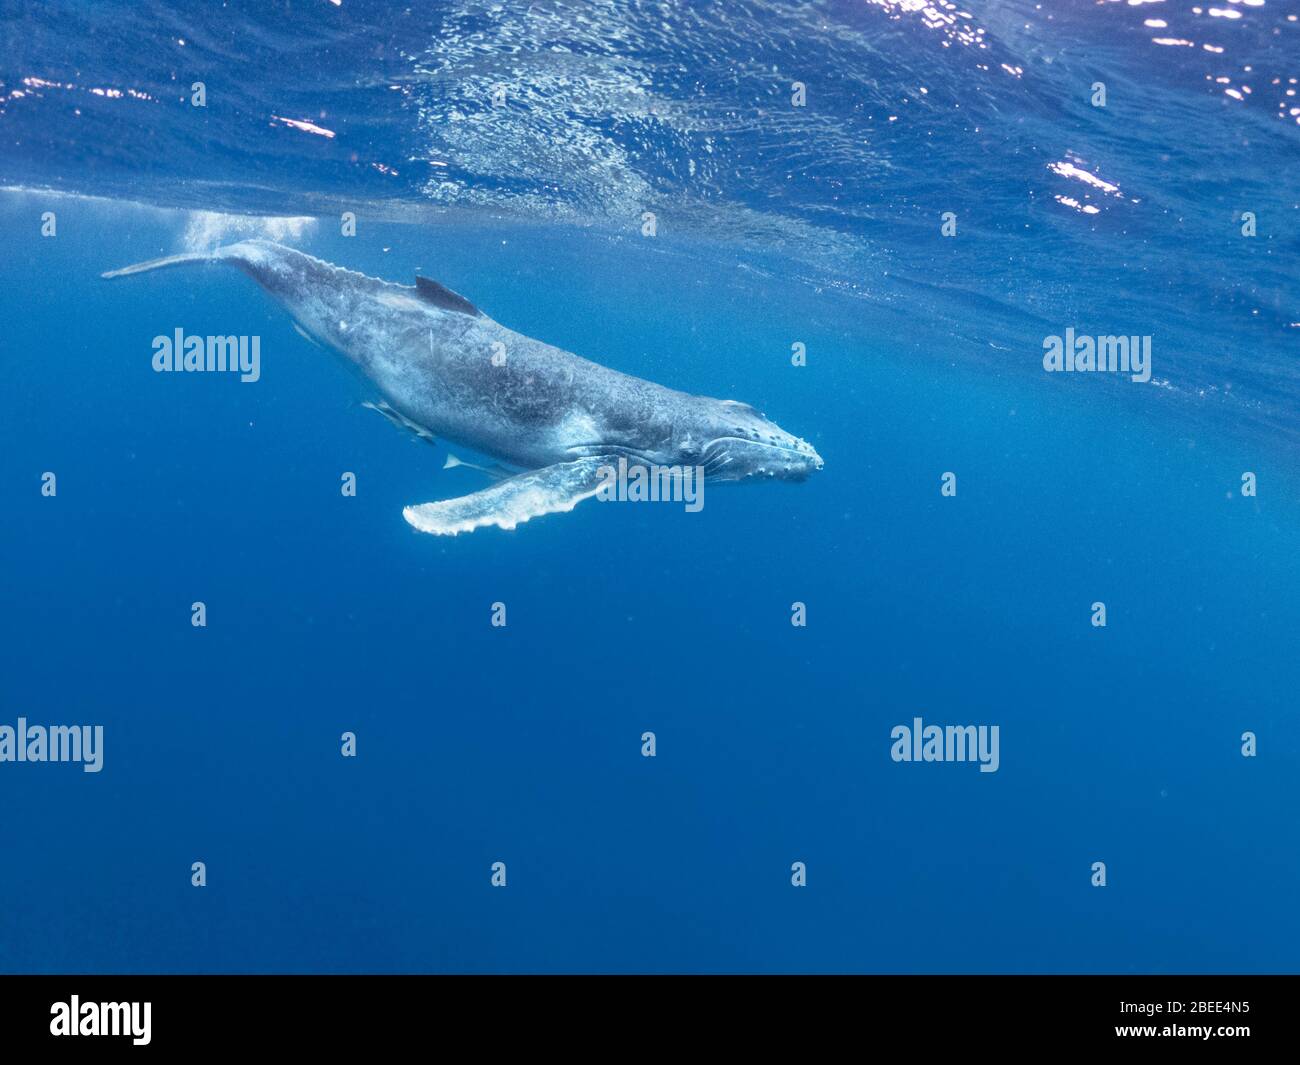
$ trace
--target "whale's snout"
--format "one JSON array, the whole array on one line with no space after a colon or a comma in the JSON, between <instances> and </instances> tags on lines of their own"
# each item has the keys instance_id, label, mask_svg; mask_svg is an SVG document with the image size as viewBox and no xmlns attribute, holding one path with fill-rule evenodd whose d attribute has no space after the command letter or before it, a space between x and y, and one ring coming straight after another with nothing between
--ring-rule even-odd
<instances>
[{"instance_id":1,"label":"whale's snout","mask_svg":"<svg viewBox=\"0 0 1300 1065\"><path fill-rule=\"evenodd\" d=\"M710 479L725 481L772 479L802 481L825 466L823 459L810 443L787 432L748 405L726 400L722 405L725 413L724 420L704 451L704 470Z\"/></svg>"},{"instance_id":2,"label":"whale's snout","mask_svg":"<svg viewBox=\"0 0 1300 1065\"><path fill-rule=\"evenodd\" d=\"M769 456L763 464L770 468L775 465L778 471L772 475L782 479L800 481L807 479L813 472L821 470L824 466L824 461L812 445L802 439L792 437L793 447L783 450L787 452L774 459Z\"/></svg>"},{"instance_id":3,"label":"whale's snout","mask_svg":"<svg viewBox=\"0 0 1300 1065\"><path fill-rule=\"evenodd\" d=\"M706 448L703 465L707 478L720 481L741 481L771 479L802 481L824 466L823 459L811 445L797 438L790 438L790 442L771 443L733 437L715 440Z\"/></svg>"},{"instance_id":4,"label":"whale's snout","mask_svg":"<svg viewBox=\"0 0 1300 1065\"><path fill-rule=\"evenodd\" d=\"M805 461L805 477L813 472L818 471L824 468L824 460L812 445L803 439L795 438L796 451Z\"/></svg>"}]
</instances>

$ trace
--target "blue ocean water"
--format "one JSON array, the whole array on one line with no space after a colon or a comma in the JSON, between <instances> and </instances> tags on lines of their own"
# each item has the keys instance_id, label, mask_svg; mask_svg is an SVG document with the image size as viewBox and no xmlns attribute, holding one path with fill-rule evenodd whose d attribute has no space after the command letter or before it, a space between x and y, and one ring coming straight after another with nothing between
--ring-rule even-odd
<instances>
[{"instance_id":1,"label":"blue ocean water","mask_svg":"<svg viewBox=\"0 0 1300 1065\"><path fill-rule=\"evenodd\" d=\"M0 762L0 970L8 972L1294 972L1300 947L1296 689L1300 686L1300 418L1297 406L1300 6L1293 3L560 3L52 3L0 8L0 502L0 723L102 724L104 767ZM486 482L361 406L367 387L239 272L210 266L102 282L103 270L254 235L393 282L435 277L517 331L675 389L750 402L818 448L826 467L804 483L708 487L705 508L598 505L452 539L420 535L402 520L403 506L478 490ZM151 339L175 331L261 337L261 380L153 372ZM1152 336L1152 378L1043 372L1043 339L1066 332ZM999 768L892 760L892 729L923 722L999 726Z\"/></svg>"}]
</instances>

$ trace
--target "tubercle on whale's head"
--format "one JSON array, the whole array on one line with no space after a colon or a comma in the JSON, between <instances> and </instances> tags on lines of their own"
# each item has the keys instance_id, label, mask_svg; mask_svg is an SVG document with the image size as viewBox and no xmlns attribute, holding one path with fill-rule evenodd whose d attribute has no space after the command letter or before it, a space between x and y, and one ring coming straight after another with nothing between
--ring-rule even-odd
<instances>
[{"instance_id":1,"label":"tubercle on whale's head","mask_svg":"<svg viewBox=\"0 0 1300 1065\"><path fill-rule=\"evenodd\" d=\"M824 466L823 460L810 443L785 431L749 405L728 400L710 402L707 430L701 444L698 463L702 466L708 479L718 481L739 481L773 479L801 481Z\"/></svg>"}]
</instances>

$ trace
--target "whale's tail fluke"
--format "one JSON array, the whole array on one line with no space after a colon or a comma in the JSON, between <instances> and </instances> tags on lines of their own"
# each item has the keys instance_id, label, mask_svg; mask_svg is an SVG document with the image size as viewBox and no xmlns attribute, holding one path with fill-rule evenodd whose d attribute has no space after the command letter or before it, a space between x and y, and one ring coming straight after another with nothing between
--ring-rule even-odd
<instances>
[{"instance_id":1,"label":"whale's tail fluke","mask_svg":"<svg viewBox=\"0 0 1300 1065\"><path fill-rule=\"evenodd\" d=\"M273 253L292 254L291 250L263 241L242 241L204 251L181 253L136 263L102 273L101 278L112 279L177 266L204 263L230 263L248 268L276 257Z\"/></svg>"},{"instance_id":2,"label":"whale's tail fluke","mask_svg":"<svg viewBox=\"0 0 1300 1065\"><path fill-rule=\"evenodd\" d=\"M218 261L226 257L222 253L227 249L219 249L215 252L198 252L173 255L137 263L102 273L101 278L110 279L185 264Z\"/></svg>"}]
</instances>

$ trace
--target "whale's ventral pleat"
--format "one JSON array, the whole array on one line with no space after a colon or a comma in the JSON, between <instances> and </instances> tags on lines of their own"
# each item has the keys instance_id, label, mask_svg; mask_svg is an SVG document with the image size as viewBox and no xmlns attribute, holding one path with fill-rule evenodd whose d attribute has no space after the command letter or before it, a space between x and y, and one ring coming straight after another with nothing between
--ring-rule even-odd
<instances>
[{"instance_id":1,"label":"whale's ventral pleat","mask_svg":"<svg viewBox=\"0 0 1300 1065\"><path fill-rule=\"evenodd\" d=\"M481 316L482 312L468 300L437 282L421 276L416 276L417 295L422 299L445 310L461 313L476 317Z\"/></svg>"}]
</instances>

